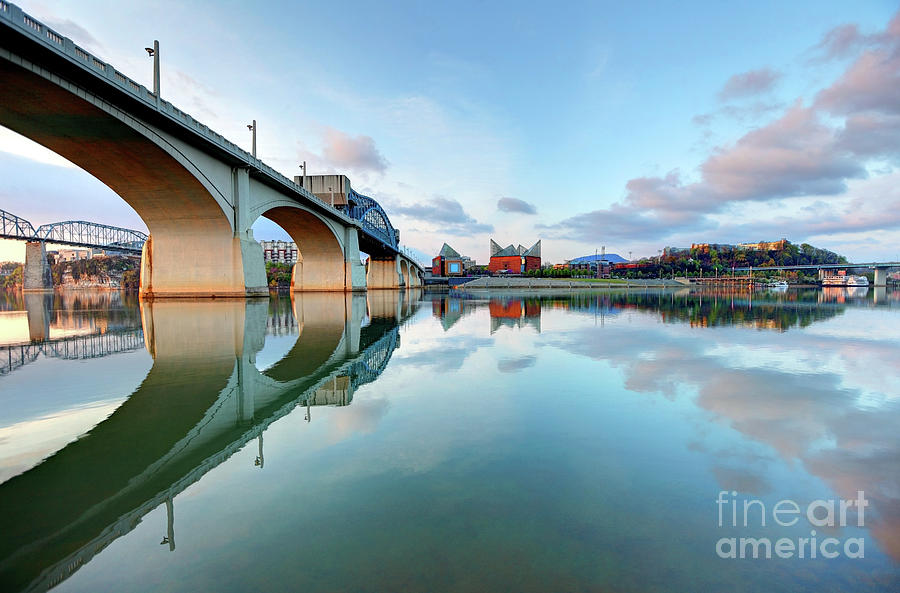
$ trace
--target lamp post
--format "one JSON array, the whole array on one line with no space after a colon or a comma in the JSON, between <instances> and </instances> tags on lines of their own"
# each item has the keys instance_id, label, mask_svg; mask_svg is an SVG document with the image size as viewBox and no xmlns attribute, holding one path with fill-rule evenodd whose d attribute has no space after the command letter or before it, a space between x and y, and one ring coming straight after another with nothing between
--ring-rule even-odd
<instances>
[{"instance_id":1,"label":"lamp post","mask_svg":"<svg viewBox=\"0 0 900 593\"><path fill-rule=\"evenodd\" d=\"M145 48L149 57L152 57L154 61L153 70L153 91L155 96L157 108L160 104L160 65L159 58L160 60L159 44L158 40L154 40L153 46L152 48L148 47Z\"/></svg>"},{"instance_id":2,"label":"lamp post","mask_svg":"<svg viewBox=\"0 0 900 593\"><path fill-rule=\"evenodd\" d=\"M252 133L252 155L255 159L257 155L256 144L257 124L255 119L252 120L252 124L248 124L247 127Z\"/></svg>"},{"instance_id":3,"label":"lamp post","mask_svg":"<svg viewBox=\"0 0 900 593\"><path fill-rule=\"evenodd\" d=\"M330 193L330 200L331 206L333 209L334 205L334 198L333 189L330 185L328 189Z\"/></svg>"},{"instance_id":4,"label":"lamp post","mask_svg":"<svg viewBox=\"0 0 900 593\"><path fill-rule=\"evenodd\" d=\"M307 165L305 160L299 166L302 170L303 171L302 178L302 184L301 182L302 187L306 188L306 187Z\"/></svg>"}]
</instances>

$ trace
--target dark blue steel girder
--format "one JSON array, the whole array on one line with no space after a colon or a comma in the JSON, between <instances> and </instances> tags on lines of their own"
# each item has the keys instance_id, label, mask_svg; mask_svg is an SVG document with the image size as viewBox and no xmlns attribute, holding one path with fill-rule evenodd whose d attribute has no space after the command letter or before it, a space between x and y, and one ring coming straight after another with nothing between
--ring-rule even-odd
<instances>
[{"instance_id":1,"label":"dark blue steel girder","mask_svg":"<svg viewBox=\"0 0 900 593\"><path fill-rule=\"evenodd\" d=\"M362 195L351 189L348 196L348 203L344 210L349 217L359 222L366 233L394 250L399 250L399 240L398 233L391 223L386 213L377 201L367 196Z\"/></svg>"}]
</instances>

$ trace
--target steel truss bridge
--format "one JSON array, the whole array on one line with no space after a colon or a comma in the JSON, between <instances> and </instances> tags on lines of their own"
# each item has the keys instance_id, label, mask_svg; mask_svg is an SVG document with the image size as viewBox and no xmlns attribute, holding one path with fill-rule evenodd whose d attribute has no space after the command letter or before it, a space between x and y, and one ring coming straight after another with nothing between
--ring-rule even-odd
<instances>
[{"instance_id":1,"label":"steel truss bridge","mask_svg":"<svg viewBox=\"0 0 900 593\"><path fill-rule=\"evenodd\" d=\"M363 230L377 240L396 251L400 251L399 238L399 231L393 227L386 213L377 201L367 196L360 194L351 188L348 194L348 204L341 208L350 218L359 222Z\"/></svg>"},{"instance_id":2,"label":"steel truss bridge","mask_svg":"<svg viewBox=\"0 0 900 593\"><path fill-rule=\"evenodd\" d=\"M0 376L7 375L20 368L37 360L39 356L69 360L84 360L104 357L123 352L129 352L144 348L144 336L142 328L133 330L115 331L63 338L56 340L0 347Z\"/></svg>"},{"instance_id":3,"label":"steel truss bridge","mask_svg":"<svg viewBox=\"0 0 900 593\"><path fill-rule=\"evenodd\" d=\"M36 229L29 221L0 209L0 238L23 240L101 249L129 253L141 253L144 243L148 238L146 234L139 231L84 221L65 221L42 225Z\"/></svg>"}]
</instances>

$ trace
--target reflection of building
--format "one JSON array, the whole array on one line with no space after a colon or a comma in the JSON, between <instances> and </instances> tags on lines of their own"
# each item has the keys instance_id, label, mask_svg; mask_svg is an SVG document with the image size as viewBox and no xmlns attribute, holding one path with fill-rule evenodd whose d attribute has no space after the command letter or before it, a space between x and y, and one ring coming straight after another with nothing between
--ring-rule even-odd
<instances>
[{"instance_id":1,"label":"reflection of building","mask_svg":"<svg viewBox=\"0 0 900 593\"><path fill-rule=\"evenodd\" d=\"M293 264L297 262L298 258L298 250L295 242L290 242L278 240L274 241L260 241L263 250L264 260L266 262L284 263Z\"/></svg>"},{"instance_id":2,"label":"reflection of building","mask_svg":"<svg viewBox=\"0 0 900 593\"><path fill-rule=\"evenodd\" d=\"M539 240L529 249L524 248L520 243L517 247L511 244L504 248L491 239L490 244L490 250L491 254L489 268L490 273L503 273L522 274L532 270L539 270L541 266L541 241Z\"/></svg>"},{"instance_id":3,"label":"reflection of building","mask_svg":"<svg viewBox=\"0 0 900 593\"><path fill-rule=\"evenodd\" d=\"M432 312L434 316L440 320L444 332L448 330L465 315L471 312L475 309L475 304L473 300L468 299L443 297L432 301Z\"/></svg>"},{"instance_id":4,"label":"reflection of building","mask_svg":"<svg viewBox=\"0 0 900 593\"><path fill-rule=\"evenodd\" d=\"M526 325L530 326L540 333L541 300L535 299L514 298L516 299L492 299L489 304L489 309L491 320L491 330L492 334L502 326L521 328Z\"/></svg>"},{"instance_id":5,"label":"reflection of building","mask_svg":"<svg viewBox=\"0 0 900 593\"><path fill-rule=\"evenodd\" d=\"M432 261L432 276L463 276L466 272L473 264L472 259L461 255L445 242L439 253Z\"/></svg>"}]
</instances>

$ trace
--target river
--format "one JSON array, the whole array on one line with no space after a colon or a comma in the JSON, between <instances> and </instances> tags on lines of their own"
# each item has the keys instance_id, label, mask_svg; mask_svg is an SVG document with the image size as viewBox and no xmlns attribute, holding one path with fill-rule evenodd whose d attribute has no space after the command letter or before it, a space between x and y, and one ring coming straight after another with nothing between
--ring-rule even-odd
<instances>
[{"instance_id":1,"label":"river","mask_svg":"<svg viewBox=\"0 0 900 593\"><path fill-rule=\"evenodd\" d=\"M0 590L5 591L587 591L897 591L900 587L900 293L889 289L767 292L615 289L561 294L373 291L367 294L275 294L269 300L141 301L116 291L0 296Z\"/></svg>"}]
</instances>

